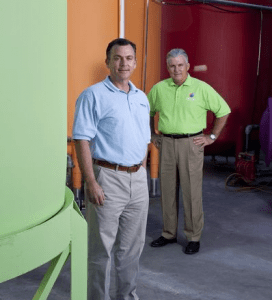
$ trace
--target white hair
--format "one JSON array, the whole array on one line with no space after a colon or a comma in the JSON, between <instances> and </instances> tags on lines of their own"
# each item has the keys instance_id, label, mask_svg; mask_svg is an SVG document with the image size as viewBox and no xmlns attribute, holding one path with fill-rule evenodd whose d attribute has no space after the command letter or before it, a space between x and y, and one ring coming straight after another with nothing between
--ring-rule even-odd
<instances>
[{"instance_id":1,"label":"white hair","mask_svg":"<svg viewBox=\"0 0 272 300\"><path fill-rule=\"evenodd\" d=\"M186 52L185 51L185 50L177 48L171 50L167 53L166 60L168 65L168 63L170 58L175 57L177 57L181 55L184 56L184 57L186 61L187 64L188 62L188 56Z\"/></svg>"}]
</instances>

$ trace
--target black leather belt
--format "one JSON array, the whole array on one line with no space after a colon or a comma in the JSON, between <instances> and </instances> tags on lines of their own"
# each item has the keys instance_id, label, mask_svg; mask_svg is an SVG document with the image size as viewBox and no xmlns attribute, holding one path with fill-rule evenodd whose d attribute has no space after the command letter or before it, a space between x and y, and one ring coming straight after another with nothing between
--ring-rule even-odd
<instances>
[{"instance_id":1,"label":"black leather belt","mask_svg":"<svg viewBox=\"0 0 272 300\"><path fill-rule=\"evenodd\" d=\"M138 171L140 168L142 164L135 165L128 167L129 166L124 166L116 164L112 164L106 161L99 160L95 159L93 159L93 163L100 166L111 169L118 171L125 171L129 173L133 173Z\"/></svg>"},{"instance_id":2,"label":"black leather belt","mask_svg":"<svg viewBox=\"0 0 272 300\"><path fill-rule=\"evenodd\" d=\"M202 131L199 131L201 132L190 134L163 134L163 136L172 138L176 139L183 138L187 138L198 135L202 133Z\"/></svg>"}]
</instances>

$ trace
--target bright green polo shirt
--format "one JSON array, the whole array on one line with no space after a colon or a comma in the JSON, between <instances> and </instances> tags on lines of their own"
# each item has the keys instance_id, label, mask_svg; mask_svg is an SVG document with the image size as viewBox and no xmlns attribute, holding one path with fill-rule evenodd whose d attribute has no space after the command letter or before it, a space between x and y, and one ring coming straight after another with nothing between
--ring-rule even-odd
<instances>
[{"instance_id":1,"label":"bright green polo shirt","mask_svg":"<svg viewBox=\"0 0 272 300\"><path fill-rule=\"evenodd\" d=\"M153 118L156 112L159 112L159 123L158 128L162 133L169 134L177 134L196 133L206 128L207 111L209 110L213 112L218 119L230 113L230 109L228 105L220 95L208 84L202 81L192 77L188 74L186 81L180 86L176 85L171 78L162 81L153 86L148 95L148 97L150 104L150 114Z\"/></svg>"}]
</instances>

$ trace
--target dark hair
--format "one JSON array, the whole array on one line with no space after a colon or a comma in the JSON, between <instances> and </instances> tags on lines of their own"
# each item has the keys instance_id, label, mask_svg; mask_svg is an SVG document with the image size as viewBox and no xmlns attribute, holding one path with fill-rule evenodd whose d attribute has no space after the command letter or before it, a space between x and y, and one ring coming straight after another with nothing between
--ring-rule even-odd
<instances>
[{"instance_id":1,"label":"dark hair","mask_svg":"<svg viewBox=\"0 0 272 300\"><path fill-rule=\"evenodd\" d=\"M122 38L118 38L114 40L109 43L107 48L106 51L106 57L108 61L110 58L110 54L111 50L115 45L122 46L131 45L135 53L135 57L136 55L136 45L132 42L126 39Z\"/></svg>"}]
</instances>

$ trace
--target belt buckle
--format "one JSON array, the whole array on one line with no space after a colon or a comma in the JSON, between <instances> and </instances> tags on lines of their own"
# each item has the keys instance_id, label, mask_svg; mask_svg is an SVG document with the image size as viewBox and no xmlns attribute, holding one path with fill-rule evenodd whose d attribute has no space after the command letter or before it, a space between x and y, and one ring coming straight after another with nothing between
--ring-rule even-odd
<instances>
[{"instance_id":1,"label":"belt buckle","mask_svg":"<svg viewBox=\"0 0 272 300\"><path fill-rule=\"evenodd\" d=\"M129 167L128 166L127 173L132 173L132 170L133 166Z\"/></svg>"}]
</instances>

